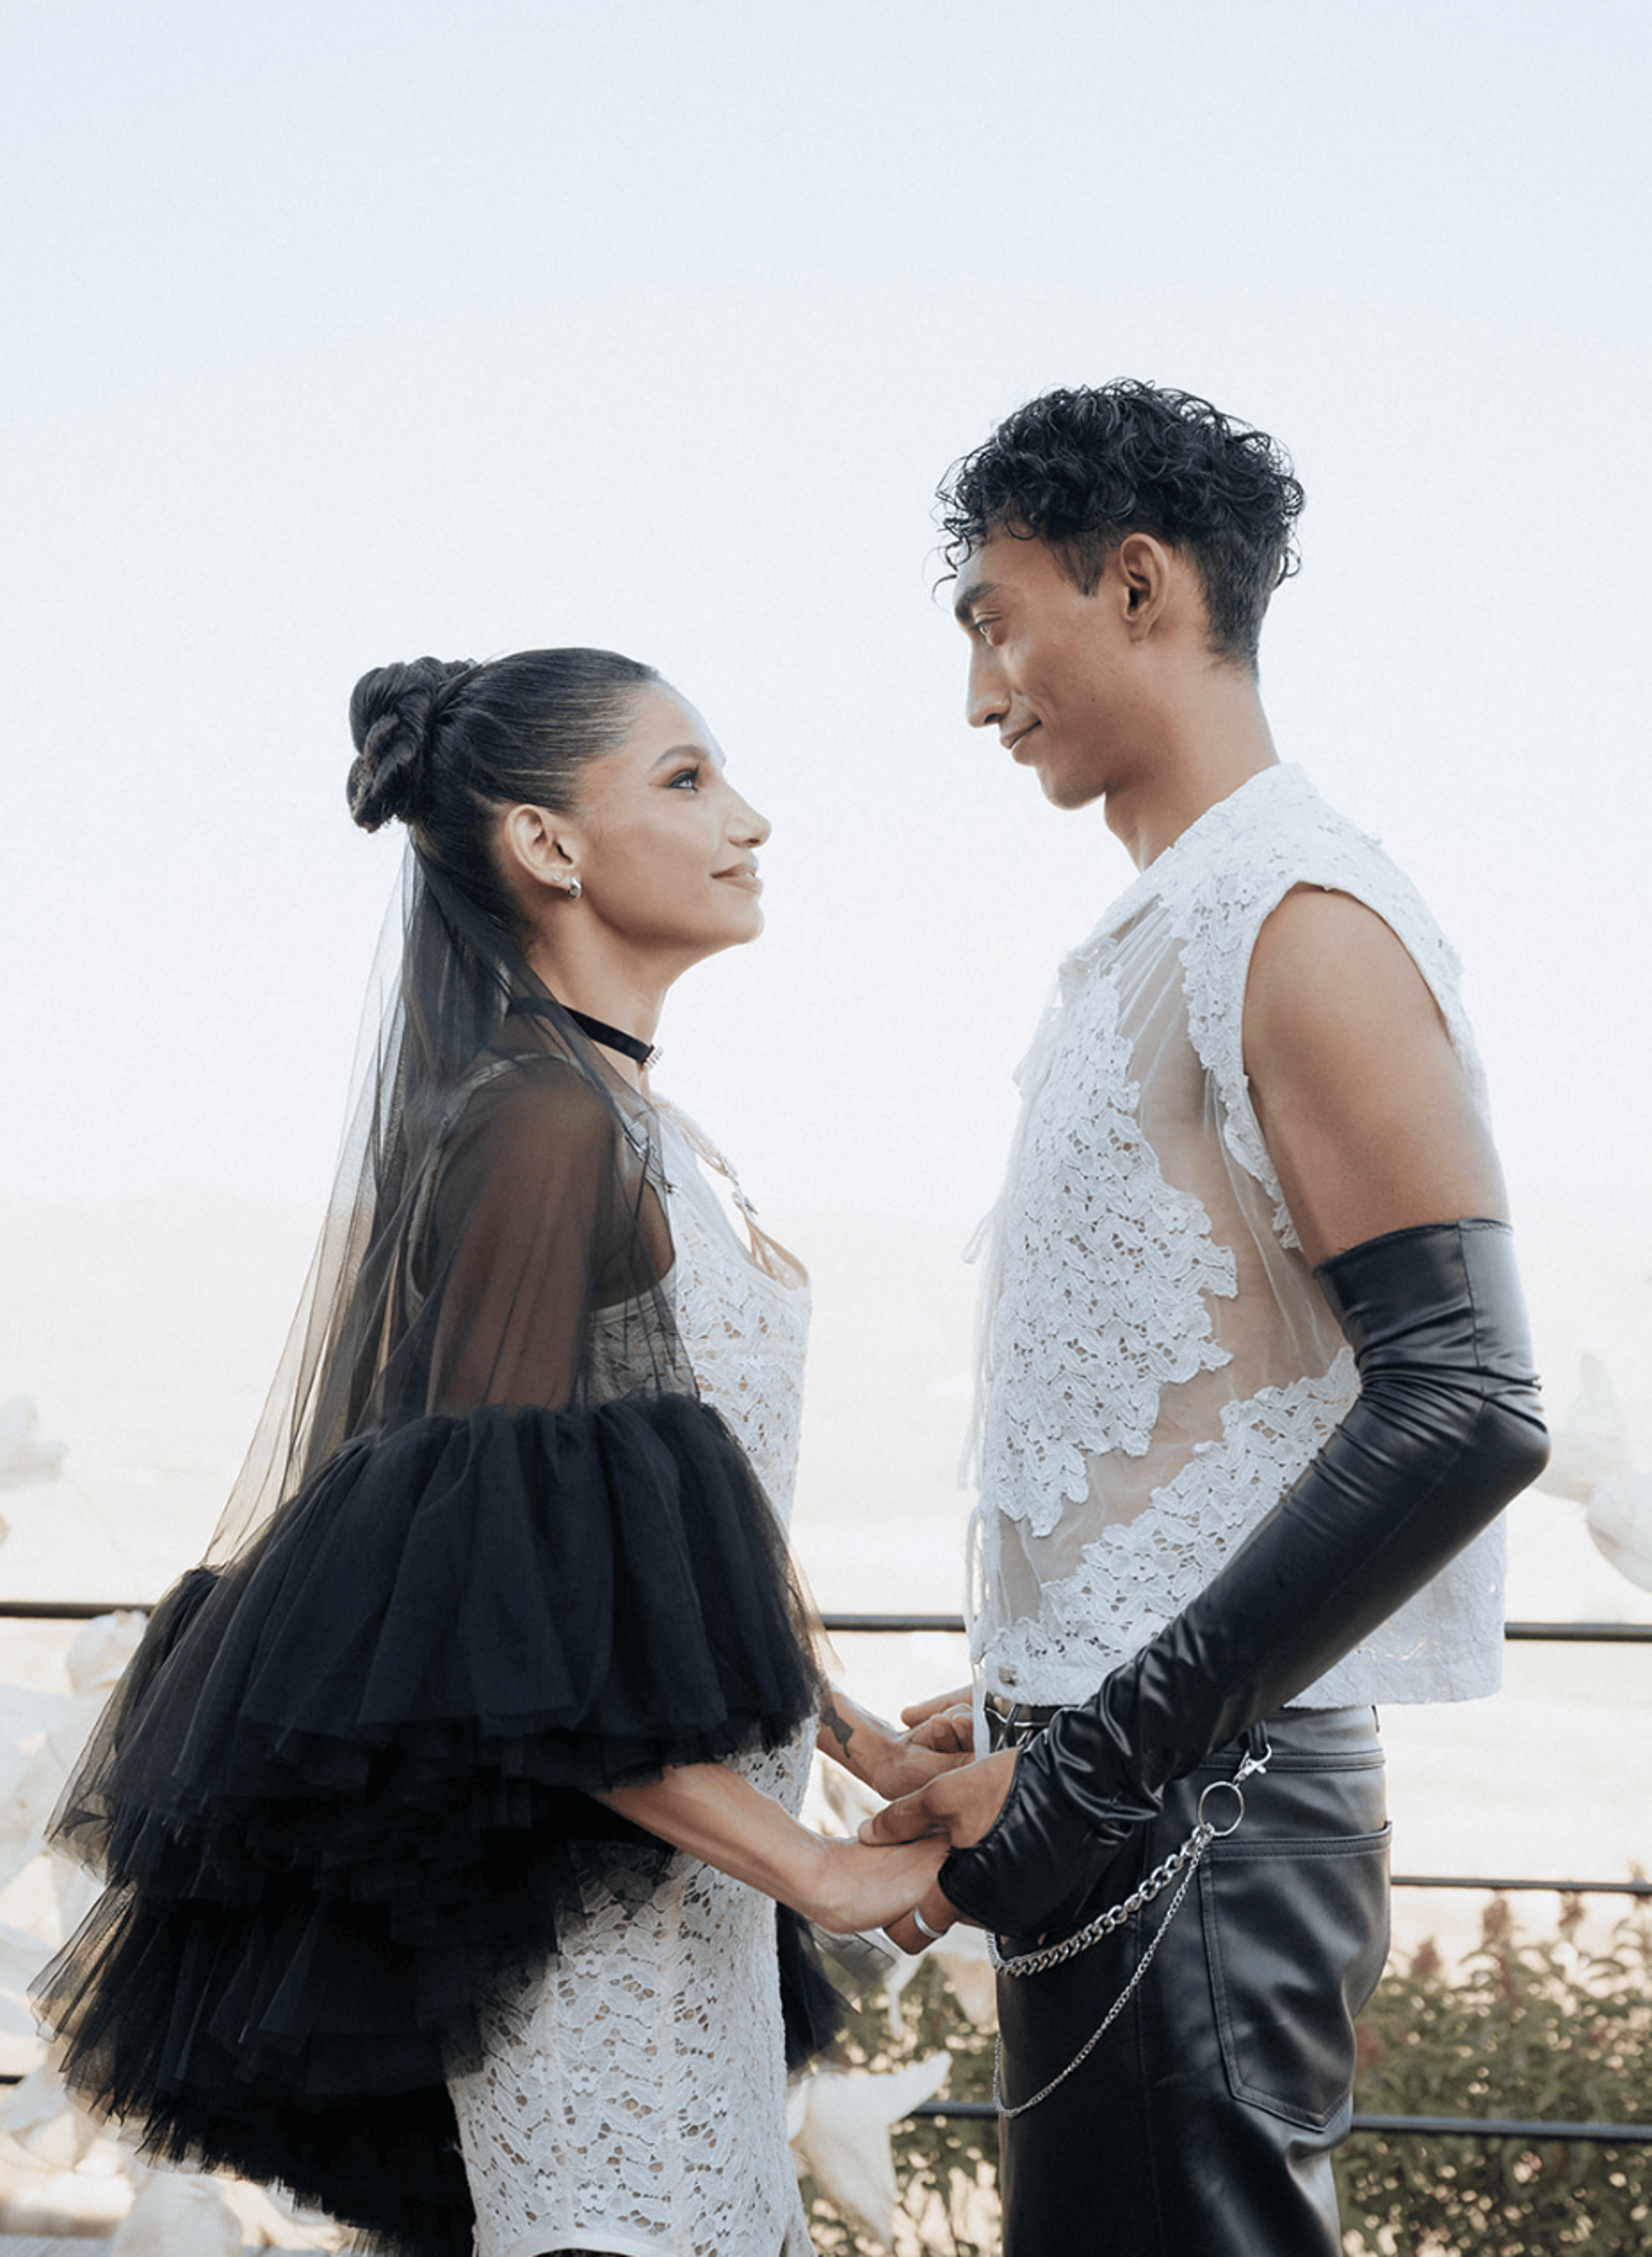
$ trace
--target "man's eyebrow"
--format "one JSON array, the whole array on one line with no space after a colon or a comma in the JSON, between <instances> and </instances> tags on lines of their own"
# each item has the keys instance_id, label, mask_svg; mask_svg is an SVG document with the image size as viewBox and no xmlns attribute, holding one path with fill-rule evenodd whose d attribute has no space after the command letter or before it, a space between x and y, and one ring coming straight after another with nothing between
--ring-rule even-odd
<instances>
[{"instance_id":1,"label":"man's eyebrow","mask_svg":"<svg viewBox=\"0 0 1652 2257\"><path fill-rule=\"evenodd\" d=\"M954 616L960 625L968 626L971 621L971 616L977 605L999 592L997 584L985 581L978 581L964 586L954 601Z\"/></svg>"}]
</instances>

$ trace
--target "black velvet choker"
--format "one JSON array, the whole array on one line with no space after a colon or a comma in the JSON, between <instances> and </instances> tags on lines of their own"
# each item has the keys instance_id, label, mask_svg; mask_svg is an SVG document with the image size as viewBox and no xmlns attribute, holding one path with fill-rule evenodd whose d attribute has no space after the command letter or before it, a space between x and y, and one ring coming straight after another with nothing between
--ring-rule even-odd
<instances>
[{"instance_id":1,"label":"black velvet choker","mask_svg":"<svg viewBox=\"0 0 1652 2257\"><path fill-rule=\"evenodd\" d=\"M646 1072L661 1055L657 1046L652 1046L635 1037L566 1004L553 1005L540 999L525 996L512 997L511 1010L548 1017L559 1008L575 1022L589 1039L628 1058Z\"/></svg>"},{"instance_id":2,"label":"black velvet choker","mask_svg":"<svg viewBox=\"0 0 1652 2257\"><path fill-rule=\"evenodd\" d=\"M630 1058L646 1071L660 1056L659 1048L569 1006L563 1006L568 1015L591 1040Z\"/></svg>"}]
</instances>

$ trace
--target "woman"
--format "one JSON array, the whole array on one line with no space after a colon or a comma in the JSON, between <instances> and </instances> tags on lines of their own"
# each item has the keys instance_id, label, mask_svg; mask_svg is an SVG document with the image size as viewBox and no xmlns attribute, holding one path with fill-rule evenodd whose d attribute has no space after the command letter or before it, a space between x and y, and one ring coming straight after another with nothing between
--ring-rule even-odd
<instances>
[{"instance_id":1,"label":"woman","mask_svg":"<svg viewBox=\"0 0 1652 2257\"><path fill-rule=\"evenodd\" d=\"M399 964L294 1339L212 1554L164 1600L60 1815L60 1839L109 1877L98 1908L42 1980L41 2011L62 2037L70 2084L159 2153L279 2181L406 2257L491 2257L575 2249L674 2257L794 2257L808 2246L786 2147L780 1997L772 1899L838 1932L886 1921L925 1893L941 1850L824 1842L795 1822L820 1690L780 1527L794 1465L807 1295L796 1265L753 1228L743 1249L699 1166L717 1156L646 1086L660 1001L682 970L761 929L755 853L768 827L734 791L702 722L646 666L574 649L380 669L356 688L350 807L367 829L399 817L412 834ZM937 1763L834 1696L824 1744L886 1793L915 1783ZM819 2035L820 1985L783 1914L794 2052Z\"/></svg>"}]
</instances>

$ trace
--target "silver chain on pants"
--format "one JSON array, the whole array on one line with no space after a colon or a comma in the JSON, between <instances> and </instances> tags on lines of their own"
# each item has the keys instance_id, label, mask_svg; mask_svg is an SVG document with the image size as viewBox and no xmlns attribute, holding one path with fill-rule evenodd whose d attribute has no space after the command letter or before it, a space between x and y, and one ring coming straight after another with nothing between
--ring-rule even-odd
<instances>
[{"instance_id":1,"label":"silver chain on pants","mask_svg":"<svg viewBox=\"0 0 1652 2257\"><path fill-rule=\"evenodd\" d=\"M1211 1842L1231 1836L1243 1821L1246 1806L1242 1782L1264 1772L1273 1751L1265 1744L1261 1755L1246 1754L1232 1779L1211 1781L1200 1794L1195 1827L1185 1841L1147 1876L1132 1893L1058 1943L1022 1954L1003 1955L997 1936L988 1936L989 1958L996 1972L1015 1978L1044 1973L1068 1962L1114 1933L1181 1877L1173 1899L1126 1985L1074 2058L1039 2091L1020 2104L1008 2105L1002 2095L1000 2039L994 2042L993 2104L1004 2117L1017 2117L1040 2104L1081 2066L1119 2015L1144 1977L1169 1925L1184 1900L1198 1866ZM1210 1796L1224 1790L1234 1794L1238 1807L1229 1822L1220 1826L1210 1821L1205 1808Z\"/></svg>"}]
</instances>

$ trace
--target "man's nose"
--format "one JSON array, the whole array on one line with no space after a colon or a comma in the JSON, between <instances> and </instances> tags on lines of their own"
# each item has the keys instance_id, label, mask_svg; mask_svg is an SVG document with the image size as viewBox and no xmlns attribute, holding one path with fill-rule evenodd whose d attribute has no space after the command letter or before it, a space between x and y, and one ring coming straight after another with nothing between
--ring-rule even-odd
<instances>
[{"instance_id":1,"label":"man's nose","mask_svg":"<svg viewBox=\"0 0 1652 2257\"><path fill-rule=\"evenodd\" d=\"M972 652L966 695L966 716L969 725L978 728L991 725L1002 718L1007 709L1009 700L1001 669L993 661L991 653L978 647Z\"/></svg>"}]
</instances>

